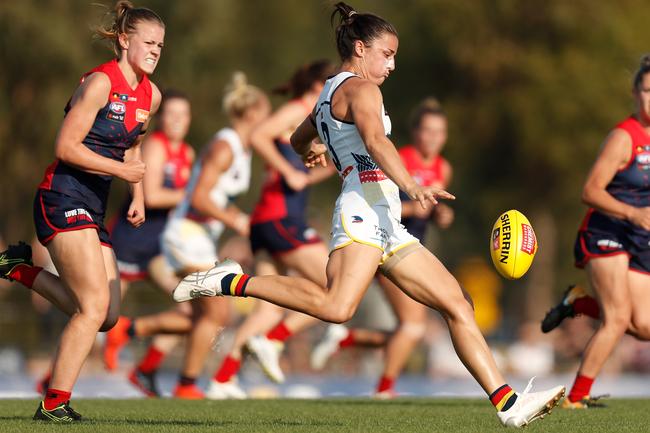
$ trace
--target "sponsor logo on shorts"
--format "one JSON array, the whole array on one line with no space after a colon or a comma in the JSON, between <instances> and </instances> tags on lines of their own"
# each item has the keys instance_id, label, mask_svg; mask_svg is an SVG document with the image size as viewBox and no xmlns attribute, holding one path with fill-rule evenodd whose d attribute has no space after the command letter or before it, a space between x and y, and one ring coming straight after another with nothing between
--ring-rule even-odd
<instances>
[{"instance_id":1,"label":"sponsor logo on shorts","mask_svg":"<svg viewBox=\"0 0 650 433\"><path fill-rule=\"evenodd\" d=\"M137 109L136 112L136 121L142 123L146 122L149 116L149 111L141 109Z\"/></svg>"},{"instance_id":2,"label":"sponsor logo on shorts","mask_svg":"<svg viewBox=\"0 0 650 433\"><path fill-rule=\"evenodd\" d=\"M92 218L88 211L82 208L78 208L80 209L76 209L65 211L65 215L67 224L74 224L80 222L93 222Z\"/></svg>"},{"instance_id":3,"label":"sponsor logo on shorts","mask_svg":"<svg viewBox=\"0 0 650 433\"><path fill-rule=\"evenodd\" d=\"M373 240L378 241L381 245L385 245L388 241L389 237L388 231L384 228L383 228L376 225L374 226L375 230L375 236Z\"/></svg>"},{"instance_id":4,"label":"sponsor logo on shorts","mask_svg":"<svg viewBox=\"0 0 650 433\"><path fill-rule=\"evenodd\" d=\"M612 240L606 239L602 239L598 241L597 242L597 247L602 251L610 251L620 249L624 248L622 247L624 246L620 243Z\"/></svg>"},{"instance_id":5,"label":"sponsor logo on shorts","mask_svg":"<svg viewBox=\"0 0 650 433\"><path fill-rule=\"evenodd\" d=\"M492 236L492 246L493 250L498 250L500 246L500 228L497 228L493 231Z\"/></svg>"},{"instance_id":6,"label":"sponsor logo on shorts","mask_svg":"<svg viewBox=\"0 0 650 433\"><path fill-rule=\"evenodd\" d=\"M353 217L352 215L352 223L361 223L363 222L363 218L359 217L361 216L354 215Z\"/></svg>"},{"instance_id":7,"label":"sponsor logo on shorts","mask_svg":"<svg viewBox=\"0 0 650 433\"><path fill-rule=\"evenodd\" d=\"M106 116L107 119L117 122L124 122L125 117L126 107L124 103L120 102L111 102L109 107L109 111Z\"/></svg>"},{"instance_id":8,"label":"sponsor logo on shorts","mask_svg":"<svg viewBox=\"0 0 650 433\"><path fill-rule=\"evenodd\" d=\"M530 255L534 254L536 247L536 238L533 230L531 226L527 224L522 224L522 234L521 251L522 251Z\"/></svg>"}]
</instances>

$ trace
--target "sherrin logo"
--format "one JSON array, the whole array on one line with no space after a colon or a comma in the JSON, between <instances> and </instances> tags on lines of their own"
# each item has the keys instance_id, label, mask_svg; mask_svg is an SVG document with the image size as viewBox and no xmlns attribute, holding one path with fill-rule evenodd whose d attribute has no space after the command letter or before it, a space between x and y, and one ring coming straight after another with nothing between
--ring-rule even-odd
<instances>
[{"instance_id":1,"label":"sherrin logo","mask_svg":"<svg viewBox=\"0 0 650 433\"><path fill-rule=\"evenodd\" d=\"M495 267L500 274L506 278L511 279L515 279L519 278L525 274L531 265L538 248L537 240L532 226L525 216L520 212L516 210L510 210L499 216L492 229L490 240L490 251L492 260Z\"/></svg>"}]
</instances>

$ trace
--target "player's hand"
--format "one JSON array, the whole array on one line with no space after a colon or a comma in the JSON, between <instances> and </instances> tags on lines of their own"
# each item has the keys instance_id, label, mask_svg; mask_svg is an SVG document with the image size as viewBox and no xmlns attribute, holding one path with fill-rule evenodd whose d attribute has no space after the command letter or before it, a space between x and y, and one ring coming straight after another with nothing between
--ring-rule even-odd
<instances>
[{"instance_id":1,"label":"player's hand","mask_svg":"<svg viewBox=\"0 0 650 433\"><path fill-rule=\"evenodd\" d=\"M433 210L431 214L431 218L436 225L442 229L450 227L454 220L454 216L455 216L453 208L443 203L439 203Z\"/></svg>"},{"instance_id":2,"label":"player's hand","mask_svg":"<svg viewBox=\"0 0 650 433\"><path fill-rule=\"evenodd\" d=\"M405 191L412 200L418 201L423 209L427 209L429 204L436 205L439 199L455 200L455 196L442 189L430 186L425 187L415 184Z\"/></svg>"},{"instance_id":3,"label":"player's hand","mask_svg":"<svg viewBox=\"0 0 650 433\"><path fill-rule=\"evenodd\" d=\"M145 208L144 203L140 200L133 200L128 208L126 217L128 222L134 227L138 227L142 225L145 221Z\"/></svg>"},{"instance_id":4,"label":"player's hand","mask_svg":"<svg viewBox=\"0 0 650 433\"><path fill-rule=\"evenodd\" d=\"M226 210L231 216L229 227L240 235L246 237L248 237L250 233L250 219L248 215L242 212L238 209L234 207L230 207Z\"/></svg>"},{"instance_id":5,"label":"player's hand","mask_svg":"<svg viewBox=\"0 0 650 433\"><path fill-rule=\"evenodd\" d=\"M301 191L309 185L309 176L305 173L298 170L292 170L292 172L288 174L283 176L284 180L291 189L295 191Z\"/></svg>"},{"instance_id":6,"label":"player's hand","mask_svg":"<svg viewBox=\"0 0 650 433\"><path fill-rule=\"evenodd\" d=\"M311 144L309 149L301 156L304 162L306 167L312 168L318 165L325 167L327 166L327 162L326 157L327 148L324 144L314 140Z\"/></svg>"},{"instance_id":7,"label":"player's hand","mask_svg":"<svg viewBox=\"0 0 650 433\"><path fill-rule=\"evenodd\" d=\"M135 183L140 182L143 178L146 169L145 163L140 160L133 160L125 161L122 165L120 173L117 174L119 177L131 183Z\"/></svg>"},{"instance_id":8,"label":"player's hand","mask_svg":"<svg viewBox=\"0 0 650 433\"><path fill-rule=\"evenodd\" d=\"M629 219L632 223L646 230L650 230L650 207L642 207L638 208L634 208L631 215Z\"/></svg>"}]
</instances>

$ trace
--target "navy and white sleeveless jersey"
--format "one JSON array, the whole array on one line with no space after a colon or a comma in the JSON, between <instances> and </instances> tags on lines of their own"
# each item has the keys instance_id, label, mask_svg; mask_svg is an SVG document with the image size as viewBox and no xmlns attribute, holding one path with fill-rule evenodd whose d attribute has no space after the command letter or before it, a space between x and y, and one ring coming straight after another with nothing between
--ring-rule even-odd
<instances>
[{"instance_id":1,"label":"navy and white sleeveless jersey","mask_svg":"<svg viewBox=\"0 0 650 433\"><path fill-rule=\"evenodd\" d=\"M152 96L152 88L148 78L145 74L136 88L132 89L127 82L118 65L117 60L114 59L91 70L81 78L81 83L92 73L100 72L106 74L111 82L111 88L106 105L99 111L89 132L82 141L85 146L99 155L119 161L123 161L124 153L135 143L150 113ZM57 192L86 203L87 207L98 213L104 213L112 176L89 173L70 166L57 159L47 168L39 189ZM65 108L66 116L71 107L69 101Z\"/></svg>"},{"instance_id":2,"label":"navy and white sleeveless jersey","mask_svg":"<svg viewBox=\"0 0 650 433\"><path fill-rule=\"evenodd\" d=\"M399 198L399 190L396 184L385 175L369 154L356 126L353 122L337 119L331 111L332 98L336 90L347 80L358 76L350 72L342 72L327 80L316 105L317 109L315 119L317 129L321 141L327 145L330 156L339 174L343 179L343 193L350 192L358 193L371 205L388 205L398 221L401 217L401 206ZM385 134L390 136L391 128L391 121L382 104L380 110Z\"/></svg>"}]
</instances>

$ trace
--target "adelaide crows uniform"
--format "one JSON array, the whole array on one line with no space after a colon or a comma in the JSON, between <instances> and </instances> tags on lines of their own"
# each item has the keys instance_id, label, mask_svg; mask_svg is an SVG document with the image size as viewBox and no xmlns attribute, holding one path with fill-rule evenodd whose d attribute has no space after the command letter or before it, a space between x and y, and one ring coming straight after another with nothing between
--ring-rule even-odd
<instances>
[{"instance_id":1,"label":"adelaide crows uniform","mask_svg":"<svg viewBox=\"0 0 650 433\"><path fill-rule=\"evenodd\" d=\"M106 205L112 179L110 175L93 174L68 165L57 159L46 170L44 178L39 186L34 203L34 216L37 235L41 243L45 245L60 232L92 228L97 229L101 245L112 246L104 224ZM145 74L135 89L130 88L115 59L92 69L82 77L81 82L92 73L100 72L109 76L111 88L106 105L97 114L91 129L82 141L85 146L99 155L122 162L125 151L133 145L142 131L143 125L147 121L151 107L152 89L148 78ZM66 116L71 107L69 101L64 111Z\"/></svg>"},{"instance_id":2,"label":"adelaide crows uniform","mask_svg":"<svg viewBox=\"0 0 650 433\"><path fill-rule=\"evenodd\" d=\"M381 264L396 252L409 245L419 245L418 240L408 232L401 223L401 205L398 186L384 174L369 154L355 124L336 118L331 111L331 103L334 93L344 81L358 76L350 72L341 72L327 81L317 103L315 122L321 141L327 145L329 154L340 176L343 180L342 190L337 200L333 216L330 249L334 250L356 242L376 247L383 252ZM390 119L382 106L381 115L386 135L390 135L391 129Z\"/></svg>"},{"instance_id":3,"label":"adelaide crows uniform","mask_svg":"<svg viewBox=\"0 0 650 433\"><path fill-rule=\"evenodd\" d=\"M629 269L650 274L650 232L626 220L611 217L590 207L579 230L575 245L574 252L577 267L584 267L591 258L603 257L620 254L626 254L629 258ZM632 116L615 126L627 132L632 140L632 153L627 165L618 171L605 190L618 200L634 207L645 207L650 206L650 137L639 122Z\"/></svg>"},{"instance_id":4,"label":"adelaide crows uniform","mask_svg":"<svg viewBox=\"0 0 650 433\"><path fill-rule=\"evenodd\" d=\"M253 252L263 249L274 255L292 251L302 246L322 242L316 230L308 226L306 220L306 210L308 202L309 187L297 192L290 188L280 173L272 168L268 168L266 179L262 187L261 195L251 215L251 224L250 239ZM304 173L309 172L299 155L295 153L287 137L282 137L275 140L275 145L284 158L296 169ZM311 113L311 107L305 106L305 114ZM300 100L296 100L291 103L301 104Z\"/></svg>"},{"instance_id":5,"label":"adelaide crows uniform","mask_svg":"<svg viewBox=\"0 0 650 433\"><path fill-rule=\"evenodd\" d=\"M189 268L211 267L218 258L218 240L224 229L224 225L221 221L203 216L191 207L191 198L200 174L202 165L199 159L194 165L184 199L174 210L170 216L162 236L162 250L168 262L176 272ZM217 182L209 193L210 198L217 207L225 209L233 198L247 191L250 183L251 167L251 152L245 148L237 132L231 128L224 128L216 133L214 140L223 140L229 145L233 154L233 159L229 168L221 174Z\"/></svg>"},{"instance_id":6,"label":"adelaide crows uniform","mask_svg":"<svg viewBox=\"0 0 650 433\"><path fill-rule=\"evenodd\" d=\"M160 237L165 227L169 211L173 208L145 208L146 222L138 228L132 226L127 220L125 216L131 201L128 199L115 219L115 223L110 229L111 239L116 256L121 278L132 281L147 278L149 262L161 253L160 244ZM151 135L151 139L159 141L164 147L166 156L163 168L163 184L164 188L179 190L184 189L188 183L191 167L191 146L184 141L174 150L165 134L161 131L156 131Z\"/></svg>"}]
</instances>

